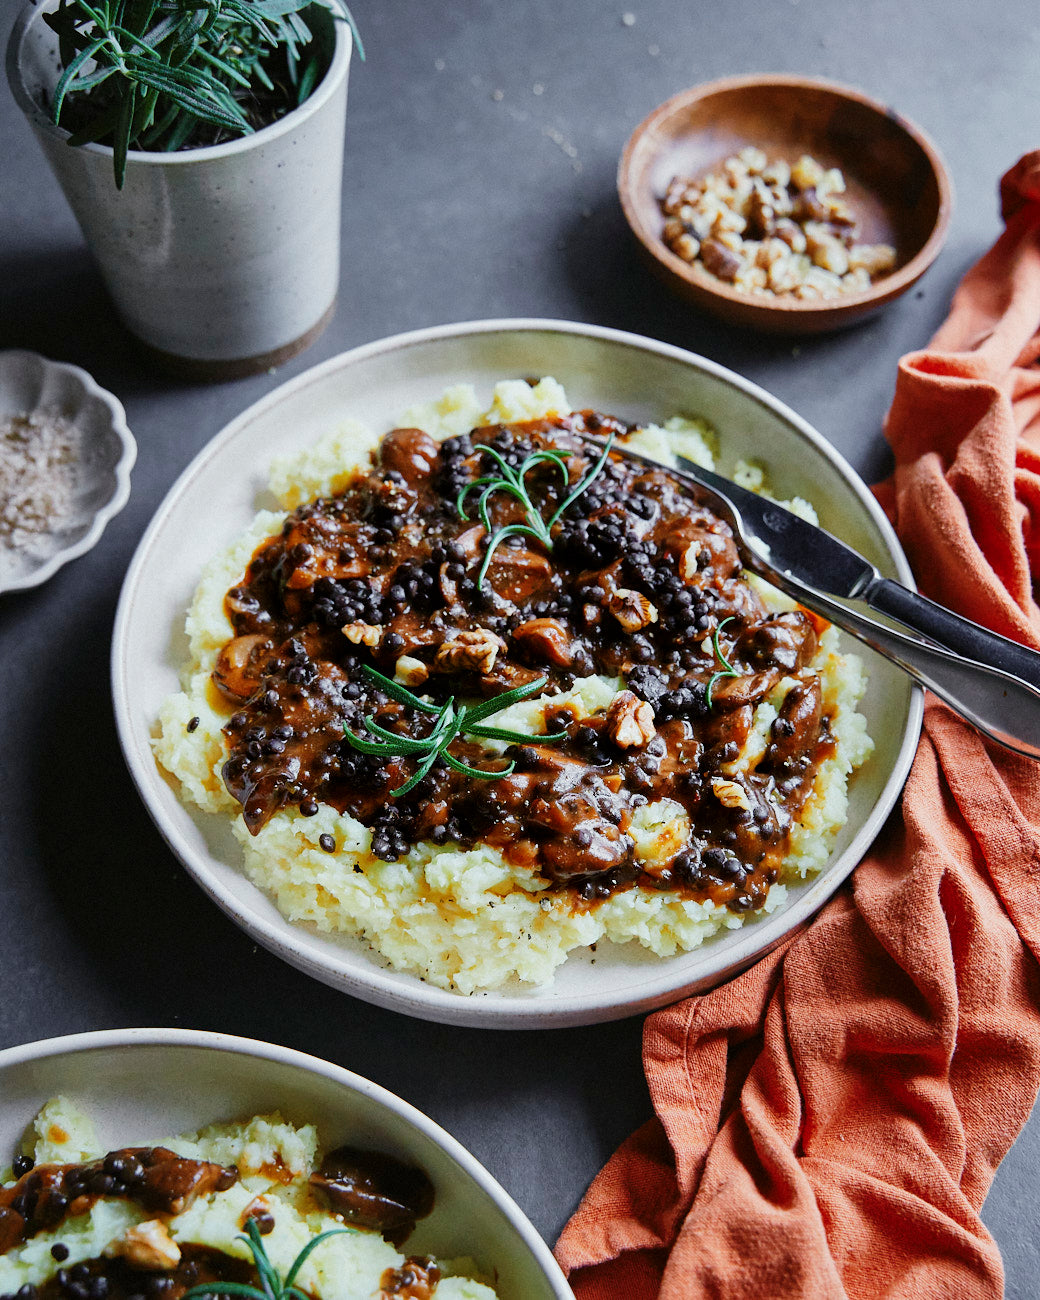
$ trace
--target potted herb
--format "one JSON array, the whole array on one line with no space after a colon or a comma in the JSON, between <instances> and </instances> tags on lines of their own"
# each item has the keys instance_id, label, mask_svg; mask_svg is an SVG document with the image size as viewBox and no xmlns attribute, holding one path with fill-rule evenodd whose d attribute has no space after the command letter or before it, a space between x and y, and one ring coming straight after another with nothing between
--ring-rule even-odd
<instances>
[{"instance_id":1,"label":"potted herb","mask_svg":"<svg viewBox=\"0 0 1040 1300\"><path fill-rule=\"evenodd\" d=\"M338 282L341 178L348 70L355 31L345 0L46 0L27 4L13 30L6 60L10 84L92 248L117 309L129 328L154 351L183 368L214 377L258 371L289 357L313 340L332 314Z\"/></svg>"}]
</instances>

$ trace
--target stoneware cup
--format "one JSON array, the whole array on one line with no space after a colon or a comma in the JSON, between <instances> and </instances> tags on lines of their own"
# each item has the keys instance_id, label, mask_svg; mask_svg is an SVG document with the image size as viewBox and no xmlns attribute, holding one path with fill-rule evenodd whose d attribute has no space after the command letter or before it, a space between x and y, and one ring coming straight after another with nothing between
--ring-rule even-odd
<instances>
[{"instance_id":1,"label":"stoneware cup","mask_svg":"<svg viewBox=\"0 0 1040 1300\"><path fill-rule=\"evenodd\" d=\"M324 40L331 60L326 76L304 104L277 122L251 135L215 146L172 153L130 151L123 190L116 189L109 146L68 147L68 132L54 125L45 106L59 75L57 37L42 20L57 0L25 6L13 30L7 52L7 74L16 100L27 118L77 218L122 320L150 350L176 369L205 378L226 378L259 371L288 359L315 339L332 315L338 286L343 145L352 37L348 26L321 11L315 18L316 39Z\"/></svg>"}]
</instances>

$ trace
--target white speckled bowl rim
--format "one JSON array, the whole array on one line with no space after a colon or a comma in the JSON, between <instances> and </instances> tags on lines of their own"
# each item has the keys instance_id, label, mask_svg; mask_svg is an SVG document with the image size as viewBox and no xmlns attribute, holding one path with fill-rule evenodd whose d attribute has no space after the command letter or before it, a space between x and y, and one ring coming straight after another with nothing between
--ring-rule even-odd
<instances>
[{"instance_id":1,"label":"white speckled bowl rim","mask_svg":"<svg viewBox=\"0 0 1040 1300\"><path fill-rule=\"evenodd\" d=\"M518 1206L481 1164L452 1136L397 1095L337 1065L285 1047L214 1032L163 1028L136 1028L82 1033L0 1050L0 1166L5 1165L36 1110L54 1094L67 1095L97 1121L99 1140L112 1148L194 1130L214 1122L278 1110L295 1123L316 1122L326 1149L347 1141L417 1163L429 1173L436 1187L434 1210L409 1239L407 1250L450 1257L471 1253L484 1267L497 1269L500 1300L573 1300L573 1294L547 1246Z\"/></svg>"},{"instance_id":2,"label":"white speckled bowl rim","mask_svg":"<svg viewBox=\"0 0 1040 1300\"><path fill-rule=\"evenodd\" d=\"M864 552L884 572L912 586L912 575L894 533L867 487L819 433L764 390L711 361L666 344L614 330L570 322L525 319L480 321L436 327L381 340L332 358L284 384L236 418L207 445L177 480L143 538L127 575L116 616L112 656L113 697L118 730L128 768L159 831L196 881L240 927L292 965L354 996L419 1018L491 1028L566 1027L643 1013L724 981L767 953L808 921L860 861L898 799L915 752L922 718L922 694L898 670L860 645L872 678L864 704L878 751L852 784L850 817L826 868L790 892L786 904L768 916L722 934L690 953L659 959L632 942L571 954L550 987L460 995L391 969L360 940L289 923L240 870L240 850L221 819L187 809L153 759L149 741L161 700L177 686L187 641L178 632L204 560L246 528L262 494L270 454L308 445L345 415L359 418L382 431L413 401L437 396L450 382L475 381L487 397L492 379L546 373L561 380L575 406L589 405L629 418L662 418L683 409L713 418L733 456L757 454L768 464L773 485L782 498L800 490L821 508L821 522Z\"/></svg>"},{"instance_id":3,"label":"white speckled bowl rim","mask_svg":"<svg viewBox=\"0 0 1040 1300\"><path fill-rule=\"evenodd\" d=\"M136 443L127 425L123 405L114 395L97 384L88 372L72 364L53 361L31 351L15 349L0 352L0 413L18 414L7 403L7 396L13 385L9 375L42 369L41 387L46 388L48 377L60 375L78 385L82 399L95 398L108 408L112 416L108 429L121 444L120 454L111 471L114 477L112 494L96 512L87 530L76 540L54 552L22 575L8 579L0 573L0 593L28 589L44 583L62 566L87 552L96 545L109 521L124 508L130 493L130 472L136 460ZM76 411L65 411L71 423L75 423Z\"/></svg>"}]
</instances>

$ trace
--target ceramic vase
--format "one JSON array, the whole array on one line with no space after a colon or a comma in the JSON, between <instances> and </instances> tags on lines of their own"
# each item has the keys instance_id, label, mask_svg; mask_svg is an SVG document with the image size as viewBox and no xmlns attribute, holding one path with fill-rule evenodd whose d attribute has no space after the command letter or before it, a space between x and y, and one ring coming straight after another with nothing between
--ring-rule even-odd
<instances>
[{"instance_id":1,"label":"ceramic vase","mask_svg":"<svg viewBox=\"0 0 1040 1300\"><path fill-rule=\"evenodd\" d=\"M148 349L173 368L205 378L224 378L257 372L286 360L315 339L332 315L338 290L343 149L348 77L352 43L349 27L321 11L314 22L316 38L325 43L330 65L320 84L300 107L256 133L214 146L171 153L130 151L122 190L115 188L111 148L93 144L70 148L68 132L54 125L46 105L60 73L57 37L42 19L56 0L27 4L15 24L6 55L10 86L73 210L121 318Z\"/></svg>"}]
</instances>

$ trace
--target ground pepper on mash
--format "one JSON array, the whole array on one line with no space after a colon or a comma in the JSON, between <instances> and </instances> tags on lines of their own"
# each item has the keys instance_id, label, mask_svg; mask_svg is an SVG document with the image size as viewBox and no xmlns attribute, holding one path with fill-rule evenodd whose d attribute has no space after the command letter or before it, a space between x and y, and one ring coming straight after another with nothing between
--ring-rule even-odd
<instances>
[{"instance_id":1,"label":"ground pepper on mash","mask_svg":"<svg viewBox=\"0 0 1040 1300\"><path fill-rule=\"evenodd\" d=\"M184 694L164 707L157 755L201 806L234 810L250 876L272 892L288 917L363 935L395 965L464 992L513 977L542 983L574 945L634 938L663 955L695 946L709 933L780 905L784 884L822 866L845 813L845 779L871 748L855 706L864 686L858 660L839 653L834 632L743 572L729 528L673 475L623 458L625 445L667 457L670 439L705 462L711 455L703 423L680 420L642 432L608 415L571 411L558 384L499 384L491 412L481 413L470 390L454 390L437 406L414 412L370 450L355 429L276 472L290 515L266 517L204 583L188 623L194 650Z\"/></svg>"}]
</instances>

